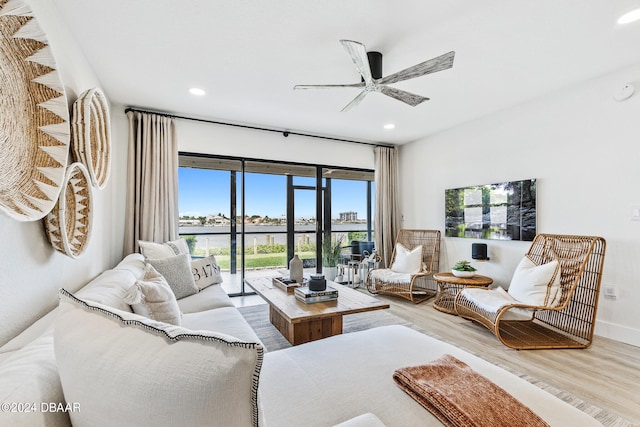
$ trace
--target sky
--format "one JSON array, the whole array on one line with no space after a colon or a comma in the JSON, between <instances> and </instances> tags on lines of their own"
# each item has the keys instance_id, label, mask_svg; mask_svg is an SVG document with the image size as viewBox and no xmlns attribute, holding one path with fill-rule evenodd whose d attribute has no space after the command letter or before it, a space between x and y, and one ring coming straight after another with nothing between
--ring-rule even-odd
<instances>
[{"instance_id":1,"label":"sky","mask_svg":"<svg viewBox=\"0 0 640 427\"><path fill-rule=\"evenodd\" d=\"M215 215L221 213L229 218L230 180L230 172L190 168L179 168L179 216L200 216ZM247 173L245 188L247 205L244 213L248 215L268 216L274 218L283 217L286 213L286 176L274 175ZM359 219L366 219L366 183L362 181L334 180L332 182L332 218L338 218L340 212L357 211ZM294 195L295 199L295 217L315 218L315 191L297 190ZM313 185L316 179L295 177L293 185ZM240 214L240 204L238 204L238 214ZM240 197L240 186L237 193Z\"/></svg>"}]
</instances>

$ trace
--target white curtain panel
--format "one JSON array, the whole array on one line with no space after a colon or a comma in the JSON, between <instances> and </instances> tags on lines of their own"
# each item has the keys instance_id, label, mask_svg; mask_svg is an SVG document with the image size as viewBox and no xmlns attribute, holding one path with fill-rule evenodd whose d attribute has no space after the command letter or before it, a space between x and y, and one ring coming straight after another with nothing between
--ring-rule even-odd
<instances>
[{"instance_id":1,"label":"white curtain panel","mask_svg":"<svg viewBox=\"0 0 640 427\"><path fill-rule=\"evenodd\" d=\"M393 147L376 146L374 150L375 154L375 213L374 222L375 242L377 250L385 267L389 267L394 247L394 241L396 237L398 229L398 202L397 198L398 182L397 149Z\"/></svg>"},{"instance_id":2,"label":"white curtain panel","mask_svg":"<svg viewBox=\"0 0 640 427\"><path fill-rule=\"evenodd\" d=\"M175 240L178 235L178 151L173 118L148 113L129 111L127 114L129 122L128 180L124 250L126 254L138 252L138 240L161 242Z\"/></svg>"}]
</instances>

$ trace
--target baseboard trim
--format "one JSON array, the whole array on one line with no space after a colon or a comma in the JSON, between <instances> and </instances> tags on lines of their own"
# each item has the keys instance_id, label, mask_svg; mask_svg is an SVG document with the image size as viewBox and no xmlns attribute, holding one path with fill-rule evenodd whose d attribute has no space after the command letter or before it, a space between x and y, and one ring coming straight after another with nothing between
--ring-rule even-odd
<instances>
[{"instance_id":1,"label":"baseboard trim","mask_svg":"<svg viewBox=\"0 0 640 427\"><path fill-rule=\"evenodd\" d=\"M598 320L596 322L594 331L595 335L611 339L635 346L640 347L640 330L604 321Z\"/></svg>"}]
</instances>

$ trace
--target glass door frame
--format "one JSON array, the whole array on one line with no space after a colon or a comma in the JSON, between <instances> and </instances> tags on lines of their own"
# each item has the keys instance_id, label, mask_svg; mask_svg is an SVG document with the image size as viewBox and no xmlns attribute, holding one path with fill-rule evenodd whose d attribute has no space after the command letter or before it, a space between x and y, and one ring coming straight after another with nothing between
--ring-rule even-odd
<instances>
[{"instance_id":1,"label":"glass door frame","mask_svg":"<svg viewBox=\"0 0 640 427\"><path fill-rule=\"evenodd\" d=\"M315 258L316 272L321 274L322 268L322 244L323 234L326 235L327 223L330 237L331 222L330 183L331 178L325 178L325 188L322 184L322 166L316 166L315 186L301 185L295 185L293 181L294 175L287 175L287 260L291 260L294 256L295 252L295 190L306 190L315 191L315 225L316 249ZM323 202L329 199L329 203Z\"/></svg>"},{"instance_id":2,"label":"glass door frame","mask_svg":"<svg viewBox=\"0 0 640 427\"><path fill-rule=\"evenodd\" d=\"M309 186L295 186L292 181L296 174L286 174L287 180L286 214L287 218L287 261L294 257L295 249L294 198L293 193L295 189L316 190L316 226L315 230L316 244L316 271L321 274L322 268L322 239L331 239L332 228L331 219L331 180L329 176L323 177L323 171L328 169L335 170L349 171L357 173L372 174L373 170L292 162L217 155L188 152L178 152L179 156L236 161L240 162L240 169L230 170L230 215L232 219L230 229L230 270L237 275L237 255L240 250L241 276L240 293L232 293L228 296L252 295L256 292L246 292L244 280L245 276L245 209L246 201L245 186L246 162L256 162L287 166L301 166L315 169L315 187ZM372 202L371 184L374 179L361 179L367 183L367 235L371 236L373 223L371 218ZM240 197L241 208L240 216L242 220L238 231L238 216L237 212L238 196ZM237 179L241 179L240 195L238 195ZM241 240L238 248L238 236Z\"/></svg>"}]
</instances>

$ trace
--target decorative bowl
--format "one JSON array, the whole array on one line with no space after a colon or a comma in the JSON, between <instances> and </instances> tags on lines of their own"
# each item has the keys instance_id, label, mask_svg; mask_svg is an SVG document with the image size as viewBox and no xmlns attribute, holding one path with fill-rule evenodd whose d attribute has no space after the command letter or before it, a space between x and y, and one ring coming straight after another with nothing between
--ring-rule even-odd
<instances>
[{"instance_id":1,"label":"decorative bowl","mask_svg":"<svg viewBox=\"0 0 640 427\"><path fill-rule=\"evenodd\" d=\"M467 278L475 276L476 272L474 271L466 271L452 270L452 274L457 277Z\"/></svg>"}]
</instances>

